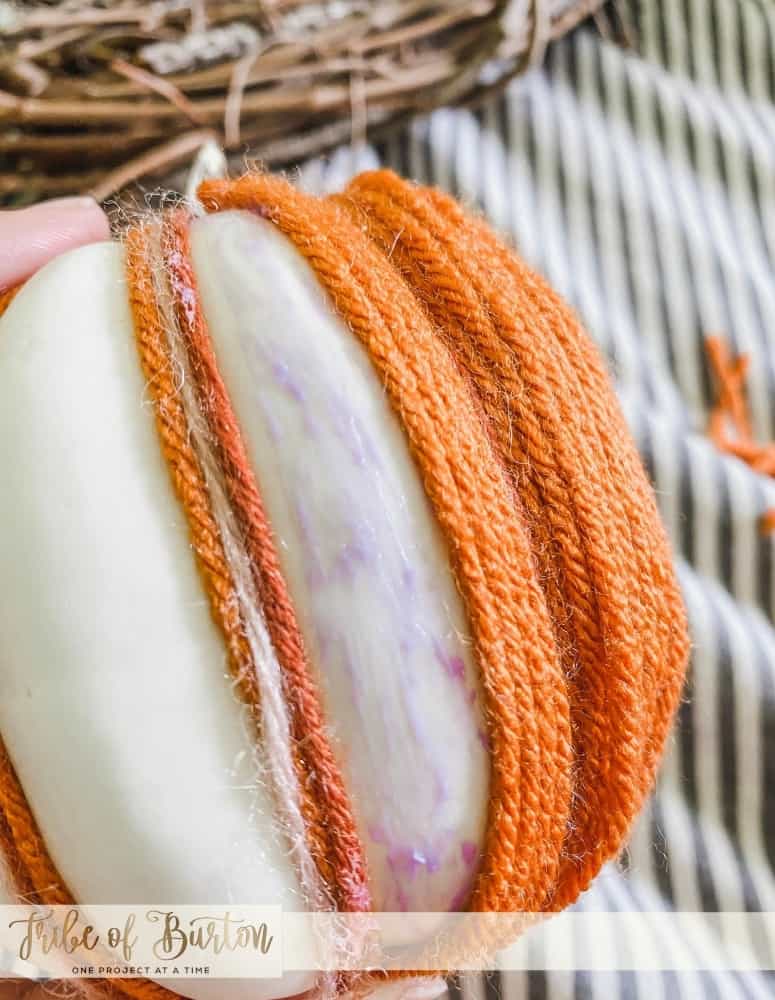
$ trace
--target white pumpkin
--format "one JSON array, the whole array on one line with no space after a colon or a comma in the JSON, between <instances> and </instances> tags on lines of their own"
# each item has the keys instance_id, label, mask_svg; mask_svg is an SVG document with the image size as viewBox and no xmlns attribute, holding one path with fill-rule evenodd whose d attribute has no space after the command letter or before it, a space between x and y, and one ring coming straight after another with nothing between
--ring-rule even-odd
<instances>
[{"instance_id":1,"label":"white pumpkin","mask_svg":"<svg viewBox=\"0 0 775 1000\"><path fill-rule=\"evenodd\" d=\"M75 250L53 261L26 284L0 322L0 731L54 862L78 901L89 903L277 903L294 910L305 906L266 782L258 775L256 752L227 674L225 647L211 618L189 544L186 520L172 490L140 368L127 298L122 245L105 243ZM341 764L365 851L375 909L441 911L457 908L465 897L484 835L489 769L477 679L464 612L445 549L400 426L363 349L335 315L307 265L268 223L244 213L223 213L192 224L193 262L217 359L243 433L276 539L283 570L322 696L334 750ZM275 982L164 982L193 998L273 1000L311 987L313 975L290 974Z\"/></svg>"}]
</instances>

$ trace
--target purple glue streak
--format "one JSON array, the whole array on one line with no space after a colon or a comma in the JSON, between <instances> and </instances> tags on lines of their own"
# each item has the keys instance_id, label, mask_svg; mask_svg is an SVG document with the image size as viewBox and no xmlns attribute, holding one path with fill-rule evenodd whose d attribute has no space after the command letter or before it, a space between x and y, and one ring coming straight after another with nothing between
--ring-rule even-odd
<instances>
[{"instance_id":1,"label":"purple glue streak","mask_svg":"<svg viewBox=\"0 0 775 1000\"><path fill-rule=\"evenodd\" d=\"M344 444L356 466L361 468L369 466L379 469L380 465L375 447L362 425L357 415L351 408L346 401L337 395L331 394L328 403L332 426L338 438Z\"/></svg>"},{"instance_id":2,"label":"purple glue streak","mask_svg":"<svg viewBox=\"0 0 775 1000\"><path fill-rule=\"evenodd\" d=\"M441 864L438 853L432 850L400 845L390 850L388 854L388 865L395 878L405 877L412 881L421 870L431 875L439 871Z\"/></svg>"},{"instance_id":3,"label":"purple glue streak","mask_svg":"<svg viewBox=\"0 0 775 1000\"><path fill-rule=\"evenodd\" d=\"M277 383L298 403L303 403L305 399L303 391L298 383L291 374L287 363L280 361L274 361L271 366L272 373Z\"/></svg>"},{"instance_id":4,"label":"purple glue streak","mask_svg":"<svg viewBox=\"0 0 775 1000\"><path fill-rule=\"evenodd\" d=\"M438 640L434 640L433 647L435 656L437 660L441 665L450 679L454 681L459 682L463 680L465 676L465 663L460 655L446 652L443 648Z\"/></svg>"},{"instance_id":5,"label":"purple glue streak","mask_svg":"<svg viewBox=\"0 0 775 1000\"><path fill-rule=\"evenodd\" d=\"M358 569L368 564L373 558L373 553L366 538L367 533L360 522L355 521L350 524L350 539L343 543L335 557L331 578L352 582Z\"/></svg>"},{"instance_id":6,"label":"purple glue streak","mask_svg":"<svg viewBox=\"0 0 775 1000\"><path fill-rule=\"evenodd\" d=\"M388 838L386 831L380 824L371 824L368 828L368 832L371 839L378 844L387 844Z\"/></svg>"},{"instance_id":7,"label":"purple glue streak","mask_svg":"<svg viewBox=\"0 0 775 1000\"><path fill-rule=\"evenodd\" d=\"M461 854L464 863L469 867L474 864L477 859L479 854L479 850L477 845L470 841L463 841L460 846Z\"/></svg>"}]
</instances>

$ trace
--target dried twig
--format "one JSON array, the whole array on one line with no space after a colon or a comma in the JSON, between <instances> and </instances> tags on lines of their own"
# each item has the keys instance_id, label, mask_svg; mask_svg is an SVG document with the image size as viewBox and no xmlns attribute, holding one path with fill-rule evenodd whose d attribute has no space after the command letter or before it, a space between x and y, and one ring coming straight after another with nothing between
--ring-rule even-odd
<instances>
[{"instance_id":1,"label":"dried twig","mask_svg":"<svg viewBox=\"0 0 775 1000\"><path fill-rule=\"evenodd\" d=\"M259 155L270 164L323 151L333 142L358 141L408 114L450 102L472 103L541 58L546 41L559 36L602 5L603 0L421 0L311 2L307 0L116 0L71 0L67 3L13 7L0 50L0 197L29 200L86 189L106 194L151 172L164 175L211 136L234 155Z\"/></svg>"},{"instance_id":2,"label":"dried twig","mask_svg":"<svg viewBox=\"0 0 775 1000\"><path fill-rule=\"evenodd\" d=\"M204 144L215 139L215 134L209 130L201 130L185 134L159 146L126 163L116 170L104 176L100 182L89 188L89 192L97 201L102 201L121 189L147 175L153 175L161 169L171 169L193 156Z\"/></svg>"}]
</instances>

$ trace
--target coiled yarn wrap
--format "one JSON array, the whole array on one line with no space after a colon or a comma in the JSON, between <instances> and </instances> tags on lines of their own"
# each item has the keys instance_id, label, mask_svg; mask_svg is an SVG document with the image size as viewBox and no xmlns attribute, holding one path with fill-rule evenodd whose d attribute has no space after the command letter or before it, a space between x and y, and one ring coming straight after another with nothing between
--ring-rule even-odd
<instances>
[{"instance_id":1,"label":"coiled yarn wrap","mask_svg":"<svg viewBox=\"0 0 775 1000\"><path fill-rule=\"evenodd\" d=\"M309 262L336 309L365 346L405 427L425 487L449 544L450 556L468 609L487 698L493 777L486 849L469 906L473 909L535 911L564 908L585 889L604 861L617 853L650 786L679 697L688 653L685 617L667 542L645 474L596 349L567 305L482 223L441 192L412 185L385 170L358 176L341 195L319 199L299 192L280 178L263 175L203 183L199 195L207 210L245 209L258 212L281 230Z\"/></svg>"},{"instance_id":2,"label":"coiled yarn wrap","mask_svg":"<svg viewBox=\"0 0 775 1000\"><path fill-rule=\"evenodd\" d=\"M338 314L365 348L402 423L419 474L448 547L451 565L467 610L484 692L491 775L488 830L468 908L480 912L539 912L564 908L584 890L606 860L617 854L651 786L682 686L688 652L686 624L668 545L650 488L597 351L569 307L482 222L445 195L381 171L360 175L340 194L321 198L301 193L281 178L260 174L202 184L198 195L207 212L237 209L258 213L287 237L312 268ZM288 747L281 748L296 779L290 792L305 830L298 857L311 859L311 903L345 911L369 909L368 875L344 785L327 742L325 714L274 552L271 528L209 342L188 257L187 214L178 210L135 227L128 235L128 276L140 361L154 397L160 441L179 500L187 516L193 547L214 620L223 634L237 688L256 720L257 738L268 739L264 716L268 693L257 679L244 619L260 614L277 657ZM235 581L202 461L188 440L189 415L178 398L169 362L169 323L174 323L188 358L201 416L212 438L214 461L246 555L257 611L231 599ZM0 837L21 893L50 902L71 901L49 858L6 753L0 754ZM147 290L152 281L148 247L154 232L170 295L166 310ZM121 981L96 988L143 998L170 994L150 981Z\"/></svg>"}]
</instances>

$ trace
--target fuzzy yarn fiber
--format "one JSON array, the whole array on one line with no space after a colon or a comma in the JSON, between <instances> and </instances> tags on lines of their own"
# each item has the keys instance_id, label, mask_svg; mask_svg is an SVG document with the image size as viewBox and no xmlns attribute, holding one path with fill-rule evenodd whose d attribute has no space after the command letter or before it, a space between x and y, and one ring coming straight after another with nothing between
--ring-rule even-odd
<instances>
[{"instance_id":1,"label":"fuzzy yarn fiber","mask_svg":"<svg viewBox=\"0 0 775 1000\"><path fill-rule=\"evenodd\" d=\"M621 846L653 779L681 691L688 651L687 627L669 549L652 494L598 353L569 307L482 222L445 195L380 171L359 176L339 195L320 198L301 193L281 178L263 174L203 183L198 195L207 212L241 209L257 213L278 228L309 263L338 314L367 351L406 434L412 456L448 548L451 565L468 614L485 700L491 767L490 800L485 844L467 908L475 911L546 912L568 906ZM279 564L272 532L202 316L191 263L186 210L178 209L135 226L127 235L127 271L139 358L153 400L160 445L187 524L212 616L225 641L231 673L276 769L278 800L310 906L345 911L369 910L367 868L346 790L327 738L324 710ZM52 863L5 751L0 754L0 839L19 891L27 898L62 904L72 899ZM89 987L135 997L168 996L170 991L148 981L124 980ZM184 394L173 375L182 365L188 376Z\"/></svg>"}]
</instances>

